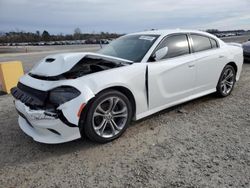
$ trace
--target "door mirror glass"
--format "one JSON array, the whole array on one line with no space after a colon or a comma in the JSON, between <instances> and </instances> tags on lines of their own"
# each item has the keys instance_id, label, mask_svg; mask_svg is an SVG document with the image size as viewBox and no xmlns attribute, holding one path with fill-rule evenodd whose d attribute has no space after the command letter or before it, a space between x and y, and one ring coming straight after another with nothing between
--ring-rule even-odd
<instances>
[{"instance_id":1,"label":"door mirror glass","mask_svg":"<svg viewBox=\"0 0 250 188\"><path fill-rule=\"evenodd\" d=\"M154 57L155 61L159 61L160 60L166 56L168 52L168 47L163 47L165 48L162 48L156 51Z\"/></svg>"}]
</instances>

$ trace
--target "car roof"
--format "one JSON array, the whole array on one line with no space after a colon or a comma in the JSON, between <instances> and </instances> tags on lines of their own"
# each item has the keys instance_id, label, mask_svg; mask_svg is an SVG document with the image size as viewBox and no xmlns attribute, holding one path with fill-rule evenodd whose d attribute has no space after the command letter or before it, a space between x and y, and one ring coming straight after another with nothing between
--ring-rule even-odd
<instances>
[{"instance_id":1,"label":"car roof","mask_svg":"<svg viewBox=\"0 0 250 188\"><path fill-rule=\"evenodd\" d=\"M216 37L215 36L210 34L206 32L195 30L173 29L165 29L167 30L161 29L163 30L152 30L140 32L129 34L132 35L138 35L136 34L141 35L163 35L165 36L170 34L181 33L193 33L205 35L212 37Z\"/></svg>"}]
</instances>

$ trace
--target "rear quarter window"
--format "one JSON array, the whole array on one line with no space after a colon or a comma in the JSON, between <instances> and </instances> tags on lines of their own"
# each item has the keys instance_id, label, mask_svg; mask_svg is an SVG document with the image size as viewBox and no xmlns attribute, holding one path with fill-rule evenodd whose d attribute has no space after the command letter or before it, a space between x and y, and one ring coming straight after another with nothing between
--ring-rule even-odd
<instances>
[{"instance_id":1,"label":"rear quarter window","mask_svg":"<svg viewBox=\"0 0 250 188\"><path fill-rule=\"evenodd\" d=\"M218 44L216 40L211 38L210 39L210 43L211 41L212 48L218 48Z\"/></svg>"},{"instance_id":2,"label":"rear quarter window","mask_svg":"<svg viewBox=\"0 0 250 188\"><path fill-rule=\"evenodd\" d=\"M193 34L191 34L191 37L193 41L193 46L194 52L198 52L208 50L212 48L211 41L210 43L210 38L204 36Z\"/></svg>"}]
</instances>

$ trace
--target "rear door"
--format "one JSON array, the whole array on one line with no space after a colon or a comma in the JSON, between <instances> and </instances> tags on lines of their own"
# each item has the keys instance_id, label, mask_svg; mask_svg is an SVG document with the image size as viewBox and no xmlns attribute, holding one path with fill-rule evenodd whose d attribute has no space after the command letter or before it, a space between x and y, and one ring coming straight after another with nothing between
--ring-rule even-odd
<instances>
[{"instance_id":1,"label":"rear door","mask_svg":"<svg viewBox=\"0 0 250 188\"><path fill-rule=\"evenodd\" d=\"M177 34L175 35L167 36L155 50L158 50L167 46L168 48L168 54L160 60L156 62L152 62L148 63L148 78L149 108L152 109L163 106L172 105L170 104L175 102L189 96L193 94L193 91L195 87L195 75L196 71L195 62L195 58L193 54L191 54L189 42L188 38L186 34Z\"/></svg>"},{"instance_id":2,"label":"rear door","mask_svg":"<svg viewBox=\"0 0 250 188\"><path fill-rule=\"evenodd\" d=\"M196 58L196 80L195 84L197 88L196 91L197 93L208 90L213 89L216 87L218 80L219 77L223 67L222 67L224 63L222 63L226 61L226 57L227 56L223 55L223 50L220 49L219 46L218 42L214 39L207 36L205 36L198 34L190 34L191 38L193 50L194 54Z\"/></svg>"}]
</instances>

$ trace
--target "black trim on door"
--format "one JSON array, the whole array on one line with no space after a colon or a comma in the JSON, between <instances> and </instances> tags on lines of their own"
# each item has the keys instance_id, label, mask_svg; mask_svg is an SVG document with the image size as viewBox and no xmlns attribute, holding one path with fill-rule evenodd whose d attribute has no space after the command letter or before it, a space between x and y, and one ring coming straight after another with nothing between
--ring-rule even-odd
<instances>
[{"instance_id":1,"label":"black trim on door","mask_svg":"<svg viewBox=\"0 0 250 188\"><path fill-rule=\"evenodd\" d=\"M149 83L148 74L148 64L146 67L145 80L146 95L147 101L147 105L149 109L149 85L148 81Z\"/></svg>"}]
</instances>

